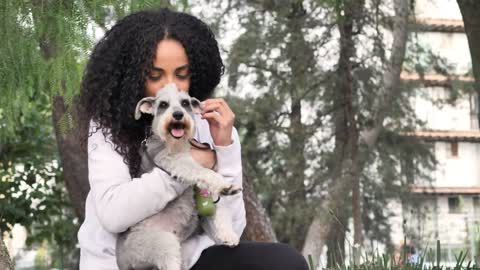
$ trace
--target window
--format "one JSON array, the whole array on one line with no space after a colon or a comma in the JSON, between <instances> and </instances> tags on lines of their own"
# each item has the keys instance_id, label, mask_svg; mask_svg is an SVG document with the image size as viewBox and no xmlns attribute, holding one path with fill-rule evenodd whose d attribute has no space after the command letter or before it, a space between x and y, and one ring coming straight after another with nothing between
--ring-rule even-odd
<instances>
[{"instance_id":1,"label":"window","mask_svg":"<svg viewBox=\"0 0 480 270\"><path fill-rule=\"evenodd\" d=\"M456 197L449 197L448 200L449 213L459 213L461 212L460 205L460 200L459 196L454 196Z\"/></svg>"},{"instance_id":2,"label":"window","mask_svg":"<svg viewBox=\"0 0 480 270\"><path fill-rule=\"evenodd\" d=\"M470 108L471 124L471 128L474 129L474 130L479 128L480 120L480 111L479 109L480 95L478 95L474 94L470 96Z\"/></svg>"},{"instance_id":3,"label":"window","mask_svg":"<svg viewBox=\"0 0 480 270\"><path fill-rule=\"evenodd\" d=\"M404 174L408 184L414 184L415 174L415 168L416 170L415 163L413 157L409 156L407 157L409 158L405 158L401 164L402 167L401 168L403 174Z\"/></svg>"},{"instance_id":4,"label":"window","mask_svg":"<svg viewBox=\"0 0 480 270\"><path fill-rule=\"evenodd\" d=\"M458 142L451 142L450 145L451 157L458 157L458 153L459 147Z\"/></svg>"},{"instance_id":5,"label":"window","mask_svg":"<svg viewBox=\"0 0 480 270\"><path fill-rule=\"evenodd\" d=\"M480 214L480 197L478 196L474 196L473 198L473 202L474 212L476 215Z\"/></svg>"}]
</instances>

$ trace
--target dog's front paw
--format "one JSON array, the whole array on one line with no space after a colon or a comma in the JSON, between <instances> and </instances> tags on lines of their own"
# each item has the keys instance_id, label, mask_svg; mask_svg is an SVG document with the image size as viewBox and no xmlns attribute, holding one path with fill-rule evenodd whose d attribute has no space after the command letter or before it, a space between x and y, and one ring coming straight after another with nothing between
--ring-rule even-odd
<instances>
[{"instance_id":1,"label":"dog's front paw","mask_svg":"<svg viewBox=\"0 0 480 270\"><path fill-rule=\"evenodd\" d=\"M212 171L208 171L204 178L199 178L201 179L197 185L200 189L206 188L214 194L222 195L226 196L227 195L233 195L238 193L242 191L242 189L240 186L229 183L227 183L221 175Z\"/></svg>"},{"instance_id":2,"label":"dog's front paw","mask_svg":"<svg viewBox=\"0 0 480 270\"><path fill-rule=\"evenodd\" d=\"M233 247L237 246L239 242L239 238L234 232L230 231L231 232L223 231L219 231L217 235L218 239L220 240L222 244L231 247Z\"/></svg>"}]
</instances>

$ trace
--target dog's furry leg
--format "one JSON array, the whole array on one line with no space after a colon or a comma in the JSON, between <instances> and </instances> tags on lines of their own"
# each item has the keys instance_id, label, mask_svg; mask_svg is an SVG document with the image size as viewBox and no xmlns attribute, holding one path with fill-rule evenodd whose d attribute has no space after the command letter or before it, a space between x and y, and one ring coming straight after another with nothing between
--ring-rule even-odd
<instances>
[{"instance_id":1,"label":"dog's furry leg","mask_svg":"<svg viewBox=\"0 0 480 270\"><path fill-rule=\"evenodd\" d=\"M202 223L202 226L207 233L214 238L217 244L221 244L233 247L239 244L239 237L234 231L232 225L231 219L231 215L228 209L224 207L220 204L217 204L217 208L215 214L211 217L206 218Z\"/></svg>"},{"instance_id":2,"label":"dog's furry leg","mask_svg":"<svg viewBox=\"0 0 480 270\"><path fill-rule=\"evenodd\" d=\"M144 229L140 231L130 231L127 236L123 238L120 236L118 241L122 242L117 244L117 263L120 270L139 269L147 269L151 268L161 270L181 270L181 253L179 240L177 238L174 234L156 229ZM121 247L128 247L128 250L125 250Z\"/></svg>"},{"instance_id":3,"label":"dog's furry leg","mask_svg":"<svg viewBox=\"0 0 480 270\"><path fill-rule=\"evenodd\" d=\"M209 190L214 194L231 195L238 193L242 190L239 186L226 182L222 176L212 170L203 167L193 160L193 158L188 154L180 154L165 158L158 161L162 166L165 169L182 182L189 185L196 185L201 189L205 188Z\"/></svg>"}]
</instances>

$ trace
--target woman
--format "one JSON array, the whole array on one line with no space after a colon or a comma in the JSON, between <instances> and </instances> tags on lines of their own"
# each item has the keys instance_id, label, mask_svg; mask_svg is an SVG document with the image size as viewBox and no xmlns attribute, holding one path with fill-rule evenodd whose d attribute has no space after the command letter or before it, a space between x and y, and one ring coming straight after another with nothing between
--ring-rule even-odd
<instances>
[{"instance_id":1,"label":"woman","mask_svg":"<svg viewBox=\"0 0 480 270\"><path fill-rule=\"evenodd\" d=\"M197 125L196 140L210 144L215 152L192 148L191 154L197 162L209 168L216 164L217 171L228 181L241 185L242 175L240 145L238 135L233 126L234 114L224 100L210 98L219 82L224 69L217 43L212 32L206 24L190 15L165 9L145 11L132 14L117 22L95 46L84 74L80 98L83 117L90 121L90 130L88 140L88 158L90 190L87 198L85 220L80 229L78 235L81 251L80 270L98 269L103 270L117 269L115 254L116 235L149 216L162 210L168 202L180 195L186 187L176 182L161 170L156 168L151 172L139 175L140 161L138 150L145 136L148 119L144 115L144 121L134 121L134 111L136 103L145 96L155 96L156 92L168 83L175 83L178 88L203 101L204 109L200 118L196 119ZM234 248L218 245L206 233L190 237L182 246L183 269L207 269L307 269L305 261L297 252L285 245L249 242L242 242ZM232 209L232 223L237 234L241 235L246 224L244 202L241 194L222 198L219 202Z\"/></svg>"}]
</instances>

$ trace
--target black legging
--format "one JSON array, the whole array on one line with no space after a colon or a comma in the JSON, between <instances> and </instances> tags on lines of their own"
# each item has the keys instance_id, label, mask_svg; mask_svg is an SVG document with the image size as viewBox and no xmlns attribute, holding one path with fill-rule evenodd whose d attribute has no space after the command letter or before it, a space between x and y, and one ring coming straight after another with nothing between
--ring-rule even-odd
<instances>
[{"instance_id":1,"label":"black legging","mask_svg":"<svg viewBox=\"0 0 480 270\"><path fill-rule=\"evenodd\" d=\"M203 251L198 261L190 270L308 270L308 266L306 261L300 253L286 244L243 241L236 247L232 248L225 246L213 246Z\"/></svg>"}]
</instances>

